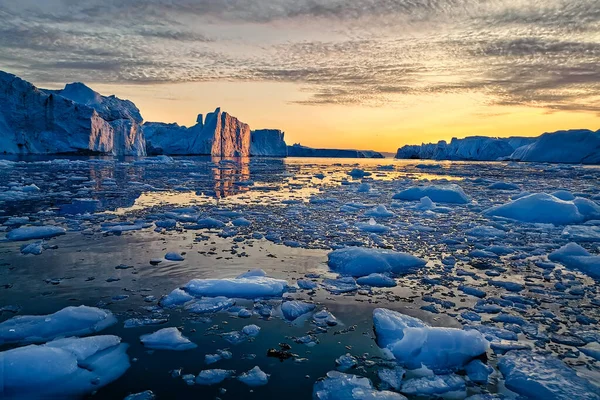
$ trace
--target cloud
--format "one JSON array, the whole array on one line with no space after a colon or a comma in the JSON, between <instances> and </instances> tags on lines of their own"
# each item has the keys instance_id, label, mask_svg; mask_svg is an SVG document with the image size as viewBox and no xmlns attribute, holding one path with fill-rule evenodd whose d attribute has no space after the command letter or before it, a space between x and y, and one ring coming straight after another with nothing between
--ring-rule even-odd
<instances>
[{"instance_id":1,"label":"cloud","mask_svg":"<svg viewBox=\"0 0 600 400\"><path fill-rule=\"evenodd\" d=\"M346 104L378 106L392 102L400 96L477 92L485 95L488 103L504 105L524 105L554 110L599 112L600 78L596 65L600 59L600 2L593 0L426 0L178 0L106 0L100 4L93 0L0 1L0 66L36 82L63 82L67 80L142 84L223 80L285 82L297 84L307 96L297 102L307 105Z\"/></svg>"}]
</instances>

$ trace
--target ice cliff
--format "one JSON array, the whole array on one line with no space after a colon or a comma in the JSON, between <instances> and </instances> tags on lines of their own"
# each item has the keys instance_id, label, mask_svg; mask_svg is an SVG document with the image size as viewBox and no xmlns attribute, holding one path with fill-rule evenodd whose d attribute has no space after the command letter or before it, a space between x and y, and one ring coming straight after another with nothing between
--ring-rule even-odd
<instances>
[{"instance_id":1,"label":"ice cliff","mask_svg":"<svg viewBox=\"0 0 600 400\"><path fill-rule=\"evenodd\" d=\"M303 146L299 144L288 146L288 156L293 157L316 157L339 158L384 158L383 154L369 150L356 150L334 149L319 149Z\"/></svg>"},{"instance_id":2,"label":"ice cliff","mask_svg":"<svg viewBox=\"0 0 600 400\"><path fill-rule=\"evenodd\" d=\"M284 140L284 131L273 129L262 129L258 130L251 131L250 154L252 156L286 157L288 152L287 150L287 146Z\"/></svg>"},{"instance_id":3,"label":"ice cliff","mask_svg":"<svg viewBox=\"0 0 600 400\"><path fill-rule=\"evenodd\" d=\"M107 98L100 95L82 84L73 84L60 91L40 89L14 75L0 71L0 152L15 154L81 153L123 155L145 155L145 141L140 129L141 115L131 102L121 100L113 96ZM81 98L86 98L86 102L79 103Z\"/></svg>"},{"instance_id":4,"label":"ice cliff","mask_svg":"<svg viewBox=\"0 0 600 400\"><path fill-rule=\"evenodd\" d=\"M546 133L538 137L530 138L521 137L495 138L475 136L462 139L453 138L450 143L442 140L436 144L408 145L397 150L396 158L403 159L467 160L480 161L509 160L535 162L600 164L600 131L580 130L570 130Z\"/></svg>"},{"instance_id":5,"label":"ice cliff","mask_svg":"<svg viewBox=\"0 0 600 400\"><path fill-rule=\"evenodd\" d=\"M148 153L153 154L186 155L210 155L220 157L248 157L250 153L250 140L251 134L249 126L227 113L218 108L213 112L207 114L204 122L202 114L198 116L196 126L188 127L171 124L148 122L143 125L143 131L146 138Z\"/></svg>"}]
</instances>

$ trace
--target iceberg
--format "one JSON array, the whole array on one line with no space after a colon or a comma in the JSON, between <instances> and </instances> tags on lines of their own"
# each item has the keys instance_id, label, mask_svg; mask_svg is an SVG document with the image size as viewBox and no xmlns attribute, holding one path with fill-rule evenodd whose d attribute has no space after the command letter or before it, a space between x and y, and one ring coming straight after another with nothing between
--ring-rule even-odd
<instances>
[{"instance_id":1,"label":"iceberg","mask_svg":"<svg viewBox=\"0 0 600 400\"><path fill-rule=\"evenodd\" d=\"M209 155L217 157L248 157L250 153L250 143L251 135L249 126L227 113L218 108L213 112L207 114L204 121L202 114L198 115L197 124L189 128L175 124L168 124L156 122L145 122L142 128L146 139L148 154L159 155L163 154L170 155Z\"/></svg>"},{"instance_id":2,"label":"iceberg","mask_svg":"<svg viewBox=\"0 0 600 400\"><path fill-rule=\"evenodd\" d=\"M197 345L181 334L181 333L176 327L172 327L168 328L164 328L150 334L141 335L140 340L144 346L151 349L180 351L192 349L197 347Z\"/></svg>"},{"instance_id":3,"label":"iceberg","mask_svg":"<svg viewBox=\"0 0 600 400\"><path fill-rule=\"evenodd\" d=\"M579 209L573 201L569 201L561 200L547 193L534 193L517 199L505 204L493 207L483 213L489 216L501 217L514 220L531 223L548 223L558 225L575 224L583 222L587 217L581 214Z\"/></svg>"},{"instance_id":4,"label":"iceberg","mask_svg":"<svg viewBox=\"0 0 600 400\"><path fill-rule=\"evenodd\" d=\"M460 376L453 374L447 375L438 375L407 379L402 385L401 392L409 395L418 396L428 396L443 397L447 396L453 398L464 398L466 395L466 384L464 379Z\"/></svg>"},{"instance_id":5,"label":"iceberg","mask_svg":"<svg viewBox=\"0 0 600 400\"><path fill-rule=\"evenodd\" d=\"M276 129L261 129L251 131L250 140L250 156L277 157L287 157L287 146L284 140L284 132Z\"/></svg>"},{"instance_id":6,"label":"iceberg","mask_svg":"<svg viewBox=\"0 0 600 400\"><path fill-rule=\"evenodd\" d=\"M294 300L292 301L288 301L283 303L281 307L282 312L286 320L292 321L296 319L305 314L309 313L315 309L315 304L303 302L303 301Z\"/></svg>"},{"instance_id":7,"label":"iceberg","mask_svg":"<svg viewBox=\"0 0 600 400\"><path fill-rule=\"evenodd\" d=\"M423 366L435 371L449 371L462 368L472 360L488 351L489 344L482 334L475 330L469 331L453 328L431 327L424 322L416 318L383 308L378 308L373 311L374 327L378 345L392 354L399 364L409 369L417 369Z\"/></svg>"},{"instance_id":8,"label":"iceberg","mask_svg":"<svg viewBox=\"0 0 600 400\"><path fill-rule=\"evenodd\" d=\"M70 338L57 340L41 345L31 345L0 352L0 377L2 377L2 386L0 390L3 399L48 398L65 398L80 397L90 394L112 382L124 374L130 365L126 351L128 346L121 343L121 339L116 336L93 336L85 338Z\"/></svg>"},{"instance_id":9,"label":"iceberg","mask_svg":"<svg viewBox=\"0 0 600 400\"><path fill-rule=\"evenodd\" d=\"M41 89L11 74L0 71L0 151L13 154L66 154L145 155L145 142L140 128L141 116L133 103L111 96L105 98L81 83L71 84L60 91Z\"/></svg>"},{"instance_id":10,"label":"iceberg","mask_svg":"<svg viewBox=\"0 0 600 400\"><path fill-rule=\"evenodd\" d=\"M562 400L578 399L583 400L599 400L598 387L581 377L572 369L560 360L549 355L538 354L528 350L514 350L501 357L498 363L498 368L504 377L506 387L520 395L530 398L536 398Z\"/></svg>"},{"instance_id":11,"label":"iceberg","mask_svg":"<svg viewBox=\"0 0 600 400\"><path fill-rule=\"evenodd\" d=\"M67 232L64 228L56 226L29 226L25 227L21 227L10 231L6 236L7 239L11 241L24 241L38 239L45 239L57 236L63 235Z\"/></svg>"},{"instance_id":12,"label":"iceberg","mask_svg":"<svg viewBox=\"0 0 600 400\"><path fill-rule=\"evenodd\" d=\"M600 279L600 256L596 255L591 255L589 252L579 245L575 243L569 243L549 254L548 258L552 261L559 262L568 268L580 270L595 279Z\"/></svg>"},{"instance_id":13,"label":"iceberg","mask_svg":"<svg viewBox=\"0 0 600 400\"><path fill-rule=\"evenodd\" d=\"M204 370L199 373L194 382L199 385L214 385L218 384L231 377L235 374L235 371L219 369L212 369L208 370Z\"/></svg>"},{"instance_id":14,"label":"iceberg","mask_svg":"<svg viewBox=\"0 0 600 400\"><path fill-rule=\"evenodd\" d=\"M263 372L257 365L255 367L248 371L238 376L238 380L250 387L255 387L267 385L270 375Z\"/></svg>"},{"instance_id":15,"label":"iceberg","mask_svg":"<svg viewBox=\"0 0 600 400\"><path fill-rule=\"evenodd\" d=\"M93 307L83 306L76 307L72 306L63 309L53 314L36 316L17 316L0 323L0 344L11 343L40 343L62 337L73 336L78 336L98 332L116 323L118 321L110 311Z\"/></svg>"},{"instance_id":16,"label":"iceberg","mask_svg":"<svg viewBox=\"0 0 600 400\"><path fill-rule=\"evenodd\" d=\"M427 196L431 201L439 203L467 204L472 200L464 192L460 186L456 184L447 184L444 185L413 186L394 195L392 198L397 200L418 201Z\"/></svg>"},{"instance_id":17,"label":"iceberg","mask_svg":"<svg viewBox=\"0 0 600 400\"><path fill-rule=\"evenodd\" d=\"M230 298L244 298L251 299L261 297L281 297L288 287L288 283L284 280L261 276L249 276L251 277L216 279L195 279L187 283L183 289L188 293L197 297L217 297L222 296Z\"/></svg>"},{"instance_id":18,"label":"iceberg","mask_svg":"<svg viewBox=\"0 0 600 400\"><path fill-rule=\"evenodd\" d=\"M375 389L370 379L337 371L329 371L326 377L317 381L314 385L313 390L313 400L338 400L342 399L347 400L407 400L405 396L391 391L379 391Z\"/></svg>"},{"instance_id":19,"label":"iceberg","mask_svg":"<svg viewBox=\"0 0 600 400\"><path fill-rule=\"evenodd\" d=\"M436 144L408 145L398 149L396 158L401 159L467 160L474 161L485 161L508 160L531 162L592 164L600 164L600 131L595 131L585 130L569 130L545 133L537 137L528 138L520 137L497 138L480 136L473 136L462 139L453 138L450 143L442 140Z\"/></svg>"},{"instance_id":20,"label":"iceberg","mask_svg":"<svg viewBox=\"0 0 600 400\"><path fill-rule=\"evenodd\" d=\"M374 273L382 273L405 274L412 272L425 265L426 261L407 253L397 252L391 250L377 249L371 249L356 247L350 247L333 251L328 254L328 266L334 271L344 275L356 277L367 276Z\"/></svg>"}]
</instances>

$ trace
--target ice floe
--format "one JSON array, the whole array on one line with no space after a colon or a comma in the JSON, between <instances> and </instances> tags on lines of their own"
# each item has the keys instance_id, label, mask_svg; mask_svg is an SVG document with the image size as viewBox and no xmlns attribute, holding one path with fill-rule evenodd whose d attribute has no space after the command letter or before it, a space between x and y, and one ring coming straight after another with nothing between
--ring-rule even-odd
<instances>
[{"instance_id":1,"label":"ice floe","mask_svg":"<svg viewBox=\"0 0 600 400\"><path fill-rule=\"evenodd\" d=\"M197 345L181 334L181 332L175 327L161 329L151 334L141 335L140 340L144 346L151 349L180 351L192 349L197 347Z\"/></svg>"},{"instance_id":2,"label":"ice floe","mask_svg":"<svg viewBox=\"0 0 600 400\"><path fill-rule=\"evenodd\" d=\"M358 277L365 276L375 273L385 273L404 274L412 272L426 264L426 261L407 253L396 252L390 250L359 248L358 246L336 250L328 254L328 265L332 270L341 274Z\"/></svg>"}]
</instances>

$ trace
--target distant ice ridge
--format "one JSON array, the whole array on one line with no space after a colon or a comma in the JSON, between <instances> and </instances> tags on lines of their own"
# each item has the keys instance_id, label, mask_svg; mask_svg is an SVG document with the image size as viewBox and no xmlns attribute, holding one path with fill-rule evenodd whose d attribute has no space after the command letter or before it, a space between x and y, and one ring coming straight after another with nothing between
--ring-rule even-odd
<instances>
[{"instance_id":1,"label":"distant ice ridge","mask_svg":"<svg viewBox=\"0 0 600 400\"><path fill-rule=\"evenodd\" d=\"M383 308L378 308L373 311L374 326L378 345L391 353L399 364L409 369L418 369L424 366L436 372L445 372L462 368L472 360L486 352L489 346L488 342L480 332L474 330L466 331L461 329L433 327L416 318Z\"/></svg>"},{"instance_id":2,"label":"distant ice ridge","mask_svg":"<svg viewBox=\"0 0 600 400\"><path fill-rule=\"evenodd\" d=\"M357 150L335 149L319 149L303 146L299 144L295 144L287 147L287 153L289 157L315 157L338 158L385 158L381 153L369 150Z\"/></svg>"},{"instance_id":3,"label":"distant ice ridge","mask_svg":"<svg viewBox=\"0 0 600 400\"><path fill-rule=\"evenodd\" d=\"M402 159L468 160L479 161L510 160L532 162L600 164L600 130L595 132L590 130L568 130L547 133L535 138L514 137L502 138L494 138L479 136L467 137L463 139L453 138L449 144L445 141L441 141L436 144L408 145L399 149L395 158Z\"/></svg>"},{"instance_id":4,"label":"distant ice ridge","mask_svg":"<svg viewBox=\"0 0 600 400\"><path fill-rule=\"evenodd\" d=\"M91 393L112 382L124 374L130 365L128 356L126 352L128 346L121 343L121 338L111 335L82 338L69 338L56 340L42 345L31 345L0 352L0 371L2 371L0 392L3 399L78 398Z\"/></svg>"},{"instance_id":5,"label":"distant ice ridge","mask_svg":"<svg viewBox=\"0 0 600 400\"><path fill-rule=\"evenodd\" d=\"M11 74L0 71L0 151L13 154L36 154L83 153L121 155L145 155L145 142L140 127L142 119L138 109L131 102L113 97L104 97L80 83L68 85L63 90L49 90L41 89Z\"/></svg>"}]
</instances>

